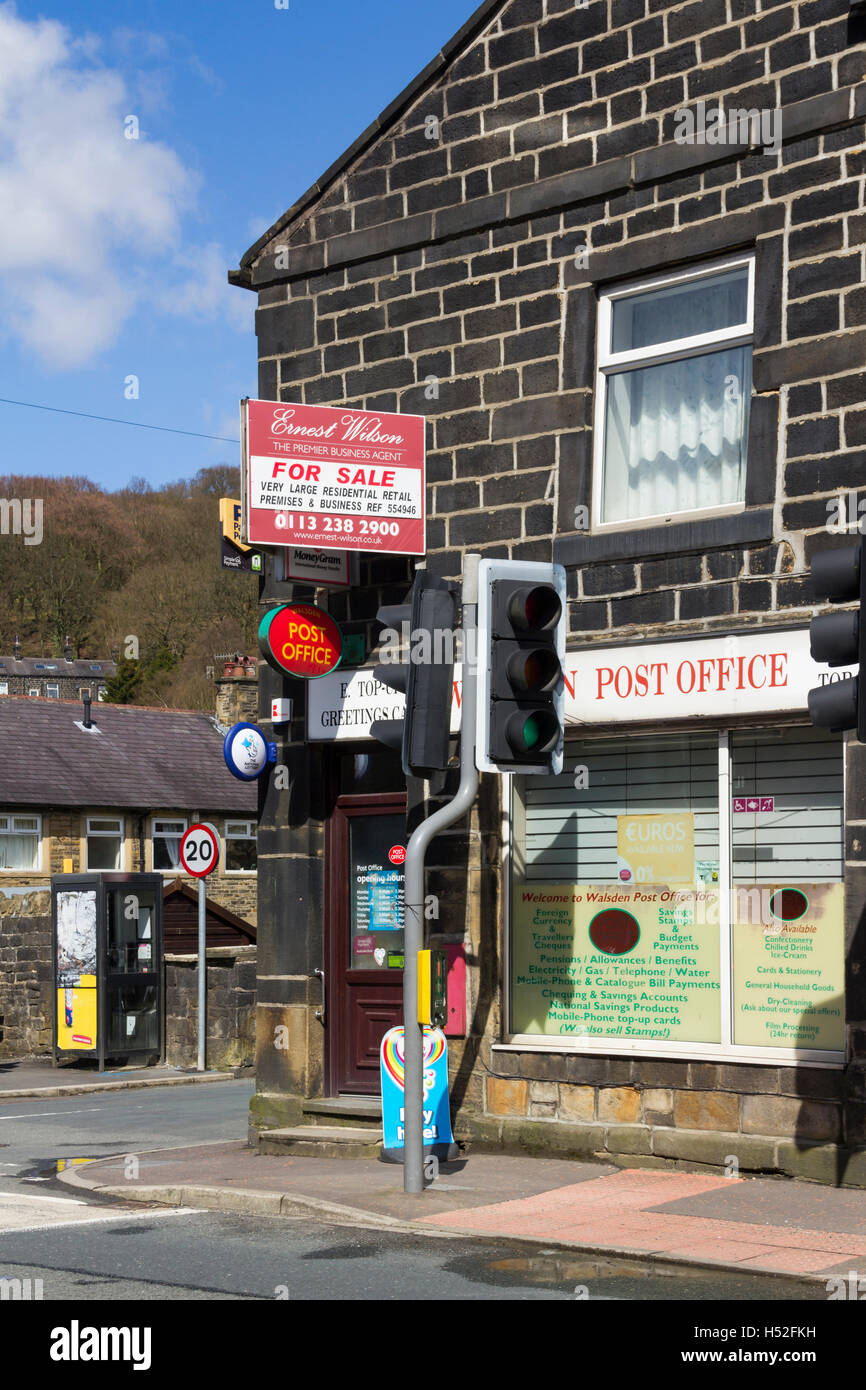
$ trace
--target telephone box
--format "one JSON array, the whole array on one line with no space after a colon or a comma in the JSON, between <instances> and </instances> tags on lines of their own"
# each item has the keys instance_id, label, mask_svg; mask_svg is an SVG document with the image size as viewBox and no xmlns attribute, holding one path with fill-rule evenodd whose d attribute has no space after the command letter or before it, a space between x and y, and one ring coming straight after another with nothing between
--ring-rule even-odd
<instances>
[{"instance_id":1,"label":"telephone box","mask_svg":"<svg viewBox=\"0 0 866 1390\"><path fill-rule=\"evenodd\" d=\"M102 873L52 875L54 987L53 1038L55 1062L84 1057L96 1059L102 1071L107 1058L118 1061L136 1060L143 1066L162 1058L164 1041L162 905L163 881L160 874Z\"/></svg>"}]
</instances>

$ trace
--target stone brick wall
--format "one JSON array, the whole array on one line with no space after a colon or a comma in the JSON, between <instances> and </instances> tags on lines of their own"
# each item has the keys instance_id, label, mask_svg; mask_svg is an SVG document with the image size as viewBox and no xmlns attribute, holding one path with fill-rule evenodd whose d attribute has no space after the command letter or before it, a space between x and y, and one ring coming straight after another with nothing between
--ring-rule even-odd
<instances>
[{"instance_id":1,"label":"stone brick wall","mask_svg":"<svg viewBox=\"0 0 866 1390\"><path fill-rule=\"evenodd\" d=\"M258 292L259 395L265 398L424 414L428 422L428 566L457 578L465 549L523 560L559 560L568 568L570 642L648 639L778 623L806 625L814 610L807 569L814 550L836 542L824 530L833 496L866 482L866 294L864 282L866 98L866 22L843 0L797 0L760 12L757 0L589 0L514 0L477 11L461 48L432 63L423 82L356 143L352 157L295 204L238 279ZM745 248L756 254L755 326L745 510L733 516L602 534L577 521L591 500L598 288ZM498 786L482 779L484 810L468 829L434 843L429 879L452 904L448 927L471 943L472 1036L451 1052L459 1105L481 1122L501 1114L491 1048L499 1028ZM672 1128L704 1132L679 1096L700 1088L694 1064L673 1062L658 1085L646 1081L658 1064L568 1058L565 1074L509 1081L525 1124L577 1117L588 1102L585 1088L635 1088L638 1126L670 1095ZM321 896L320 806L316 793L293 791L289 813L275 805L268 823L268 902L277 882L315 916ZM715 1117L745 1136L756 1108L795 1142L805 1101L781 1087L788 1069L754 1068L765 1108L740 1067L725 1068ZM679 112L721 99L725 108L782 110L782 148L678 143ZM854 962L866 925L863 750L848 744L847 943ZM407 575L403 561L361 561L361 586L317 598L338 620L375 638L375 608L403 598ZM856 1077L843 1100L830 1073L802 1073L814 1079L822 1139L864 1140ZM313 923L292 968L307 980L321 945ZM849 1020L866 1019L857 964L848 975ZM319 775L322 753L295 747L305 777ZM275 1090L302 1081L273 1073ZM866 1024L850 1023L856 1052ZM466 889L467 864L485 867ZM596 1107L585 1123L595 1129L603 1115Z\"/></svg>"},{"instance_id":2,"label":"stone brick wall","mask_svg":"<svg viewBox=\"0 0 866 1390\"><path fill-rule=\"evenodd\" d=\"M17 892L0 888L0 1058L35 1056L51 1050L51 1006L53 983L51 956L52 929L50 893L38 890Z\"/></svg>"},{"instance_id":3,"label":"stone brick wall","mask_svg":"<svg viewBox=\"0 0 866 1390\"><path fill-rule=\"evenodd\" d=\"M495 1049L493 1064L498 1074L485 1076L485 1118L473 1117L472 1133L504 1147L610 1157L627 1155L630 1163L672 1160L765 1171L866 1185L866 1093L862 1063L841 1071L719 1063L542 1055Z\"/></svg>"},{"instance_id":4,"label":"stone brick wall","mask_svg":"<svg viewBox=\"0 0 866 1390\"><path fill-rule=\"evenodd\" d=\"M217 694L216 699L216 717L219 723L225 727L230 727L236 722L256 720L258 711L258 682L255 676L228 676L216 681Z\"/></svg>"},{"instance_id":5,"label":"stone brick wall","mask_svg":"<svg viewBox=\"0 0 866 1390\"><path fill-rule=\"evenodd\" d=\"M206 1065L215 1069L252 1065L255 1057L256 965L256 947L210 947L207 952L207 1020ZM166 1062L178 1066L195 1066L197 1059L198 973L196 956L167 955L165 959L166 1020L165 1028Z\"/></svg>"}]
</instances>

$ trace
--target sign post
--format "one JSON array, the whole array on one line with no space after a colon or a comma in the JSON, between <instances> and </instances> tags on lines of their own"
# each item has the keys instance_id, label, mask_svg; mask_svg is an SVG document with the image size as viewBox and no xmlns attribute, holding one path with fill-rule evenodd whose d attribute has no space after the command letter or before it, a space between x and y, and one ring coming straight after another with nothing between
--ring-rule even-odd
<instances>
[{"instance_id":1,"label":"sign post","mask_svg":"<svg viewBox=\"0 0 866 1390\"><path fill-rule=\"evenodd\" d=\"M180 862L184 872L198 878L198 1045L197 1068L199 1072L205 1072L206 1036L206 989L207 973L206 950L206 902L205 879L217 866L220 850L218 833L212 825L205 823L197 823L190 827L183 836L180 847Z\"/></svg>"}]
</instances>

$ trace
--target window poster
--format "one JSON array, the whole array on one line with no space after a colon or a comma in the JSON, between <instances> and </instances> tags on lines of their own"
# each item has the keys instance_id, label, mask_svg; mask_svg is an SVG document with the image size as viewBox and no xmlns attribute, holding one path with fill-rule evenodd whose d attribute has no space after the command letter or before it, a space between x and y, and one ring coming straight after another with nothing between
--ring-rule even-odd
<instances>
[{"instance_id":1,"label":"window poster","mask_svg":"<svg viewBox=\"0 0 866 1390\"><path fill-rule=\"evenodd\" d=\"M96 905L96 892L92 890L58 892L56 912L57 986L68 987L79 985L83 976L95 977L97 968Z\"/></svg>"},{"instance_id":2,"label":"window poster","mask_svg":"<svg viewBox=\"0 0 866 1390\"><path fill-rule=\"evenodd\" d=\"M679 889L675 887L529 883L515 886L514 909L512 1020L514 1032L558 1036L630 1037L661 1041L720 1042L719 891L711 884ZM651 820L655 817L619 817L620 821ZM694 847L692 842L690 876L694 870ZM691 817L663 817L672 823Z\"/></svg>"},{"instance_id":3,"label":"window poster","mask_svg":"<svg viewBox=\"0 0 866 1390\"><path fill-rule=\"evenodd\" d=\"M695 833L693 812L664 812L653 814L621 814L617 816L617 838L618 878L625 883L676 884L693 884L695 879Z\"/></svg>"},{"instance_id":4,"label":"window poster","mask_svg":"<svg viewBox=\"0 0 866 1390\"><path fill-rule=\"evenodd\" d=\"M734 1042L738 1044L841 1051L845 1048L844 967L844 884L837 882L766 885L734 885Z\"/></svg>"}]
</instances>

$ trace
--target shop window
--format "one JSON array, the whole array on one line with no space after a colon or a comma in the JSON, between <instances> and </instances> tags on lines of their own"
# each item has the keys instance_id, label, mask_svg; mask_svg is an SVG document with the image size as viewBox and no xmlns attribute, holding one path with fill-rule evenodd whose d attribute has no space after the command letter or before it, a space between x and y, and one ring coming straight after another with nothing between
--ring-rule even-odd
<instances>
[{"instance_id":1,"label":"shop window","mask_svg":"<svg viewBox=\"0 0 866 1390\"><path fill-rule=\"evenodd\" d=\"M88 817L86 825L86 862L88 870L113 870L118 871L122 869L123 821L119 818L96 818Z\"/></svg>"},{"instance_id":2,"label":"shop window","mask_svg":"<svg viewBox=\"0 0 866 1390\"><path fill-rule=\"evenodd\" d=\"M809 727L777 730L602 739L567 745L566 771L560 776L514 778L510 971L511 1033L589 1050L688 1056L720 1055L778 1062L780 1054L838 1061L844 1054L843 758L841 738Z\"/></svg>"},{"instance_id":3,"label":"shop window","mask_svg":"<svg viewBox=\"0 0 866 1390\"><path fill-rule=\"evenodd\" d=\"M39 870L40 864L41 817L0 814L0 869L9 871L24 870Z\"/></svg>"},{"instance_id":4,"label":"shop window","mask_svg":"<svg viewBox=\"0 0 866 1390\"><path fill-rule=\"evenodd\" d=\"M224 867L226 872L255 872L257 864L256 824L251 821L225 821L225 846Z\"/></svg>"},{"instance_id":5,"label":"shop window","mask_svg":"<svg viewBox=\"0 0 866 1390\"><path fill-rule=\"evenodd\" d=\"M180 859L180 843L187 827L186 819L153 818L152 826L153 871L172 871L181 872Z\"/></svg>"},{"instance_id":6,"label":"shop window","mask_svg":"<svg viewBox=\"0 0 866 1390\"><path fill-rule=\"evenodd\" d=\"M596 388L596 438L594 524L598 527L656 523L697 513L741 510L744 504L753 327L754 257L742 256L674 275L660 276L607 291L599 299L599 346Z\"/></svg>"}]
</instances>

